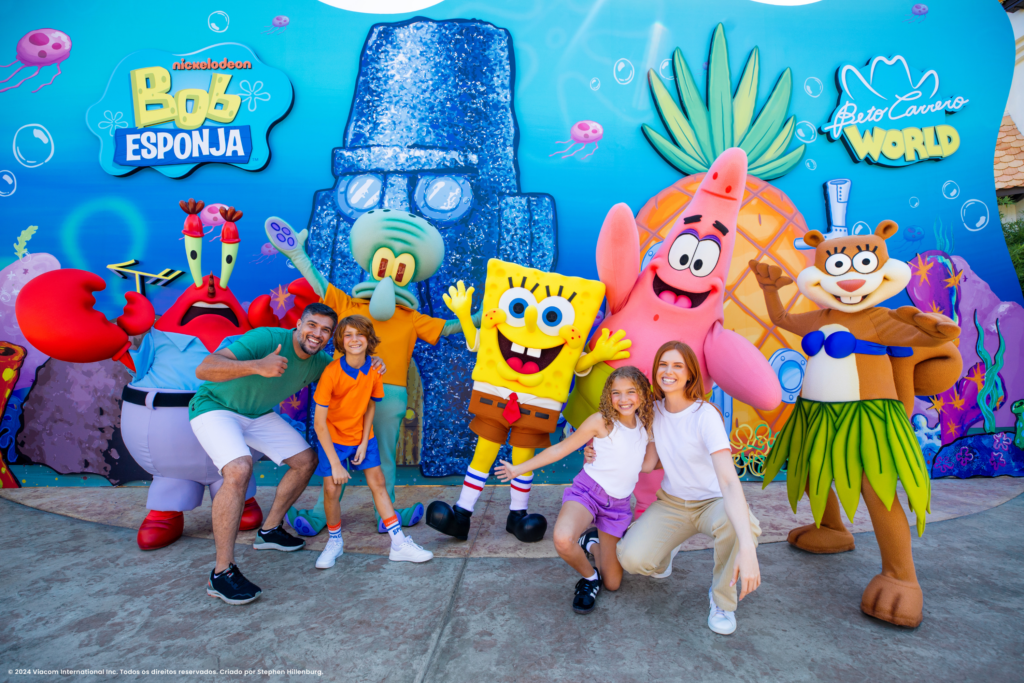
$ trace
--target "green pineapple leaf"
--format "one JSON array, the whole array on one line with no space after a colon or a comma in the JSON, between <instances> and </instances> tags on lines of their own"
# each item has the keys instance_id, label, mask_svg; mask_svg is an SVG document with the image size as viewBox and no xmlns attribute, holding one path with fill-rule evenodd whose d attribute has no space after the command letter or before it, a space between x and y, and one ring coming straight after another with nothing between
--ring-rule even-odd
<instances>
[{"instance_id":1,"label":"green pineapple leaf","mask_svg":"<svg viewBox=\"0 0 1024 683\"><path fill-rule=\"evenodd\" d=\"M783 124L791 96L792 80L791 70L787 68L781 75L768 99L750 130L739 146L749 155L751 165L758 164L760 155L771 145Z\"/></svg>"},{"instance_id":2,"label":"green pineapple leaf","mask_svg":"<svg viewBox=\"0 0 1024 683\"><path fill-rule=\"evenodd\" d=\"M713 157L717 158L724 150L733 146L733 108L730 73L727 47L722 23L715 28L708 62L707 83L707 104L713 148Z\"/></svg>"},{"instance_id":3,"label":"green pineapple leaf","mask_svg":"<svg viewBox=\"0 0 1024 683\"><path fill-rule=\"evenodd\" d=\"M755 46L750 52L735 91L731 91L731 78L724 27L719 23L714 32L709 52L706 100L702 98L680 48L675 49L672 56L678 102L653 70L648 73L649 86L655 106L672 141L646 124L641 127L647 140L668 163L687 174L705 171L724 150L734 146L740 146L748 155L748 173L765 180L781 177L799 162L805 150L803 145L787 152L795 134L795 117L787 117L792 93L792 72L788 67L780 75L760 112L755 115L759 80L759 49Z\"/></svg>"},{"instance_id":4,"label":"green pineapple leaf","mask_svg":"<svg viewBox=\"0 0 1024 683\"><path fill-rule=\"evenodd\" d=\"M759 70L759 51L756 46L750 53L733 100L733 108L734 140L742 140L748 131L756 105Z\"/></svg>"},{"instance_id":5,"label":"green pineapple leaf","mask_svg":"<svg viewBox=\"0 0 1024 683\"><path fill-rule=\"evenodd\" d=\"M17 241L14 245L15 254L20 261L27 253L27 244L38 229L38 226L29 226L21 232Z\"/></svg>"},{"instance_id":6,"label":"green pineapple leaf","mask_svg":"<svg viewBox=\"0 0 1024 683\"><path fill-rule=\"evenodd\" d=\"M699 169L701 165L707 166L707 162L700 150L698 142L693 130L685 116L653 69L649 71L648 78L655 105L666 128L671 135L677 147L689 157L695 160Z\"/></svg>"},{"instance_id":7,"label":"green pineapple leaf","mask_svg":"<svg viewBox=\"0 0 1024 683\"><path fill-rule=\"evenodd\" d=\"M642 124L642 131L649 142L666 161L685 174L689 175L707 170L707 164L694 158L673 144L648 125Z\"/></svg>"},{"instance_id":8,"label":"green pineapple leaf","mask_svg":"<svg viewBox=\"0 0 1024 683\"><path fill-rule=\"evenodd\" d=\"M699 147L709 166L715 157L710 135L710 126L708 112L687 64L682 55L681 50L677 48L673 54L673 67L680 101L693 129L699 143Z\"/></svg>"}]
</instances>

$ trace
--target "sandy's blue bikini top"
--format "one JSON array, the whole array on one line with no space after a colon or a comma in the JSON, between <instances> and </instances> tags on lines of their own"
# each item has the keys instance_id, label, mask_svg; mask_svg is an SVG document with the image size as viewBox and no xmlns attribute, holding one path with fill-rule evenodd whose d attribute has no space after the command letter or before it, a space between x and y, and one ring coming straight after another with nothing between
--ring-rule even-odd
<instances>
[{"instance_id":1,"label":"sandy's blue bikini top","mask_svg":"<svg viewBox=\"0 0 1024 683\"><path fill-rule=\"evenodd\" d=\"M909 347L889 346L857 339L852 333L845 331L834 332L826 337L824 332L817 330L803 337L802 348L805 354L809 357L817 355L823 348L830 357L839 359L847 357L852 354L857 354L881 356L888 355L900 358L913 355L913 349Z\"/></svg>"}]
</instances>

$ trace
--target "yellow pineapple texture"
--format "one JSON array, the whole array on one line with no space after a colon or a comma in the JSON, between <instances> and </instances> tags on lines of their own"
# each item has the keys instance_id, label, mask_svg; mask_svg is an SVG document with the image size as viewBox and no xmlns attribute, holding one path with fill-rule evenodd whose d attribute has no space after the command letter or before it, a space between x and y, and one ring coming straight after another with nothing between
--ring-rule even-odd
<instances>
[{"instance_id":1,"label":"yellow pineapple texture","mask_svg":"<svg viewBox=\"0 0 1024 683\"><path fill-rule=\"evenodd\" d=\"M794 240L804 235L808 229L804 218L789 198L776 187L753 176L748 176L742 205L737 222L736 242L726 284L724 326L740 334L760 349L766 358L782 348L800 349L800 337L774 326L769 320L762 292L747 265L751 259L779 266L787 276L795 280L799 272L813 261L813 251L802 252L795 249ZM636 219L640 242L640 252L644 255L660 246L677 218L691 200L705 174L698 173L683 178L651 198L640 210ZM754 427L763 421L777 434L793 407L786 403L765 412L734 400L732 434L742 423ZM797 313L819 308L798 292L794 284L781 289L780 294L787 311Z\"/></svg>"}]
</instances>

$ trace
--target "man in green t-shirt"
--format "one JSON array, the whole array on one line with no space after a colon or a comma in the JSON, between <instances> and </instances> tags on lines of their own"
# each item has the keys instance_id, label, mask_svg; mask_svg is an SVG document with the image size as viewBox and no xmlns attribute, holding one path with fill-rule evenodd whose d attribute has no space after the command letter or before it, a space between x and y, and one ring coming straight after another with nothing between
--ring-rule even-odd
<instances>
[{"instance_id":1,"label":"man in green t-shirt","mask_svg":"<svg viewBox=\"0 0 1024 683\"><path fill-rule=\"evenodd\" d=\"M226 348L206 357L196 369L196 377L205 381L190 402L190 423L197 438L223 477L223 483L213 501L212 517L217 558L206 592L231 604L245 604L259 597L261 590L246 579L233 563L233 551L253 463L250 445L276 463L289 465L277 488L274 502L258 533L253 548L295 551L305 544L282 529L283 514L293 505L307 485L317 465L317 453L302 436L272 409L282 401L318 379L333 358L325 350L338 319L332 308L317 302L306 307L295 330L265 327L248 332Z\"/></svg>"}]
</instances>

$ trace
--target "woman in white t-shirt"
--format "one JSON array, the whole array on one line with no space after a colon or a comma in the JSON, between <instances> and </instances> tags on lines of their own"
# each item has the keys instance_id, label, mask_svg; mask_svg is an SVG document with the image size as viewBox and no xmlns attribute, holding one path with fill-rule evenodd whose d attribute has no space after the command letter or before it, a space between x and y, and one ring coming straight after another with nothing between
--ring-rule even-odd
<instances>
[{"instance_id":1,"label":"woman in white t-shirt","mask_svg":"<svg viewBox=\"0 0 1024 683\"><path fill-rule=\"evenodd\" d=\"M652 373L655 379L652 388L655 398L653 434L658 456L666 474L656 500L630 528L617 547L619 561L626 572L664 577L668 575L675 549L693 534L702 533L714 537L714 576L710 594L709 628L719 634L730 634L736 629L737 579L741 585L740 600L760 586L760 573L756 552L757 538L761 532L757 519L750 512L733 462L728 434L721 415L713 405L704 400L705 390L696 356L689 346L679 341L671 341L661 346L655 357Z\"/></svg>"}]
</instances>

